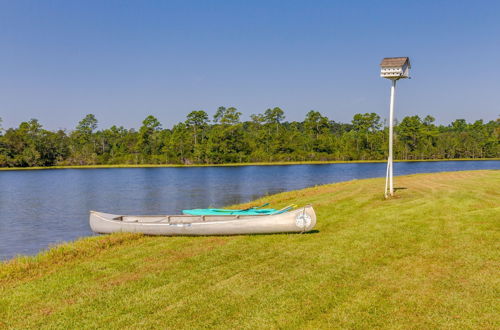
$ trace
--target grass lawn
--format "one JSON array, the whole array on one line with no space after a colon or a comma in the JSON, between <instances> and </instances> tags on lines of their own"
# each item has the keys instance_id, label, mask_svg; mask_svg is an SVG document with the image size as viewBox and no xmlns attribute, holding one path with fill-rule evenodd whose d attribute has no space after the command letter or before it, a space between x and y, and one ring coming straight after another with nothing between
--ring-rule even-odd
<instances>
[{"instance_id":1,"label":"grass lawn","mask_svg":"<svg viewBox=\"0 0 500 330\"><path fill-rule=\"evenodd\" d=\"M369 179L315 187L263 198L278 207L293 203L300 204L313 203L319 221L314 233L221 237L145 237L140 235L120 234L88 238L52 249L35 257L18 258L0 265L0 327L25 328L153 328L157 327L188 328L214 327L231 328L380 328L417 329L500 328L500 171L472 171L404 176L395 178L396 186L408 188L397 192L397 197L388 201L382 198L384 179Z\"/></svg>"}]
</instances>

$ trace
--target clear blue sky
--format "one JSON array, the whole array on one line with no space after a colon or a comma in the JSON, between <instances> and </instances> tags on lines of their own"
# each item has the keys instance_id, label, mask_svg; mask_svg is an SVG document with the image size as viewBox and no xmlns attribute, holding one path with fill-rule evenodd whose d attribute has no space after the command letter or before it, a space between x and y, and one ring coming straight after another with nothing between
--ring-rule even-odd
<instances>
[{"instance_id":1,"label":"clear blue sky","mask_svg":"<svg viewBox=\"0 0 500 330\"><path fill-rule=\"evenodd\" d=\"M500 116L500 1L255 1L188 1L44 1L0 0L0 114L6 127L16 126L22 121L37 117L47 129L72 128L86 113L95 113L102 128L115 124L136 128L147 115L153 114L167 127L181 120L192 110L203 109L212 115L218 106L235 106L248 118L250 114L263 112L268 107L280 106L286 112L287 120L302 120L308 110L314 109L337 121L348 122L356 112L376 112L387 118L390 82L379 77L379 61L386 56L411 56L413 80L400 81L397 92L396 117L431 114L442 124L457 118L492 120Z\"/></svg>"}]
</instances>

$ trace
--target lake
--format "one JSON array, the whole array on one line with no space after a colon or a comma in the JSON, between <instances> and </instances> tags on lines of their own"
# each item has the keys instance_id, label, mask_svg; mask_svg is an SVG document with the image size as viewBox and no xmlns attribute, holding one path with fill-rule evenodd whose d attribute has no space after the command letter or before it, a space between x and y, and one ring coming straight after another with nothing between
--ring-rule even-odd
<instances>
[{"instance_id":1,"label":"lake","mask_svg":"<svg viewBox=\"0 0 500 330\"><path fill-rule=\"evenodd\" d=\"M266 195L318 185L349 180L385 176L386 163L352 163L343 164L220 167L158 168L84 169L72 169L29 171L0 171L0 260L5 260L19 254L32 255L52 245L86 236L93 235L88 224L88 211L95 210L120 214L178 214L182 209L191 208L221 207L225 205L247 202ZM488 169L500 169L500 161L486 161L399 162L394 164L394 175L448 171ZM379 192L383 195L383 184Z\"/></svg>"}]
</instances>

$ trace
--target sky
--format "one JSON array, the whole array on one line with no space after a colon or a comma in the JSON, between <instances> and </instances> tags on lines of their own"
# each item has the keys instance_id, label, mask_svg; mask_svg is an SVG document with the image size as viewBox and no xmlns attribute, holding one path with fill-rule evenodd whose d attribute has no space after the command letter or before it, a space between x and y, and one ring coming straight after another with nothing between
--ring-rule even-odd
<instances>
[{"instance_id":1,"label":"sky","mask_svg":"<svg viewBox=\"0 0 500 330\"><path fill-rule=\"evenodd\" d=\"M396 119L407 115L434 116L437 123L446 124L460 117L472 122L478 119L493 120L500 117L500 1L384 1L296 1L254 0L110 1L49 1L0 0L0 114L4 128L17 126L21 122L37 117L46 129L73 129L87 113L96 114L101 129L114 125L138 128L145 116L154 115L167 128L184 119L192 110L205 110L212 116L218 106L233 106L243 113L243 119L277 105L285 111L287 121L302 120L309 110L315 110L337 122L349 122L355 113L376 112L383 118L388 118L390 81L379 77L379 64L382 57L409 56L412 64L411 79L398 81L396 96Z\"/></svg>"}]
</instances>

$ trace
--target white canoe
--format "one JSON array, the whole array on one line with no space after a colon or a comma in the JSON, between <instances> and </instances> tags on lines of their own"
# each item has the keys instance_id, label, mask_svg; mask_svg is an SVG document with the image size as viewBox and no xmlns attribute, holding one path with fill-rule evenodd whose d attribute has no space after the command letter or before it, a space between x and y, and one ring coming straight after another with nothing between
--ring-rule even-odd
<instances>
[{"instance_id":1,"label":"white canoe","mask_svg":"<svg viewBox=\"0 0 500 330\"><path fill-rule=\"evenodd\" d=\"M97 233L106 233L123 232L142 233L148 235L165 235L169 236L180 235L227 235L250 234L264 234L293 232L302 233L312 230L316 223L316 216L312 206L306 206L298 209L279 214L254 216L234 215L210 215L202 216L180 215L138 216L119 215L90 211L90 225L92 230Z\"/></svg>"}]
</instances>

